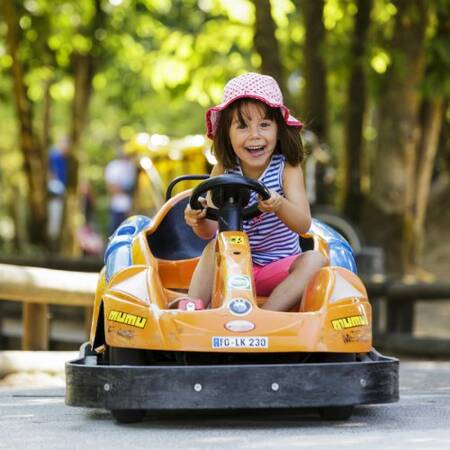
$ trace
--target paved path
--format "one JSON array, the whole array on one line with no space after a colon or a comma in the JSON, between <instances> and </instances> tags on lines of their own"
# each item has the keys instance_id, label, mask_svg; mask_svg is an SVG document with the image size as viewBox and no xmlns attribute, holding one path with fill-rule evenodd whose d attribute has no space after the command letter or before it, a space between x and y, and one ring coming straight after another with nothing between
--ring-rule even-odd
<instances>
[{"instance_id":1,"label":"paved path","mask_svg":"<svg viewBox=\"0 0 450 450\"><path fill-rule=\"evenodd\" d=\"M116 425L106 411L74 408L64 406L63 388L45 389L0 389L0 449L97 449L160 449L169 450L176 449L191 450L204 449L328 449L384 449L450 449L450 362L403 362L401 366L401 402L394 404L358 407L350 421L342 423L321 422L314 413L280 414L208 414L167 416L158 418L149 416L143 423L130 425Z\"/></svg>"}]
</instances>

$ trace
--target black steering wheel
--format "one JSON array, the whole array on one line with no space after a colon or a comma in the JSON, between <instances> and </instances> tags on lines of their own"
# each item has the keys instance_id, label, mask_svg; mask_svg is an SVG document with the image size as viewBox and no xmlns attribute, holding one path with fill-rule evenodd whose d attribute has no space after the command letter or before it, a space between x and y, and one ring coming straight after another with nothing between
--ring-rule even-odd
<instances>
[{"instance_id":1,"label":"black steering wheel","mask_svg":"<svg viewBox=\"0 0 450 450\"><path fill-rule=\"evenodd\" d=\"M204 209L198 199L210 190L213 203L218 207L218 209L207 207L206 217L213 220L218 220L218 212L223 205L238 205L241 209L241 214L243 219L250 219L260 214L257 203L252 206L246 206L249 200L251 191L253 191L260 195L264 201L270 198L270 191L260 182L247 177L235 174L226 174L210 178L200 184L194 189L190 198L190 205L192 209L197 210Z\"/></svg>"}]
</instances>

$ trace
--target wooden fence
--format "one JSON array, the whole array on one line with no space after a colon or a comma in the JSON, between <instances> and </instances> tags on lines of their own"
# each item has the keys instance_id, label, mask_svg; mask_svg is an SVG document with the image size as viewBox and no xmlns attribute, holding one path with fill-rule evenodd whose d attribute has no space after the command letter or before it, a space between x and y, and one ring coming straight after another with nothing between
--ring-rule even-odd
<instances>
[{"instance_id":1,"label":"wooden fence","mask_svg":"<svg viewBox=\"0 0 450 450\"><path fill-rule=\"evenodd\" d=\"M388 280L381 283L366 283L373 310L373 334L375 345L380 348L392 350L402 354L412 354L427 357L450 357L450 339L444 337L414 336L415 323L417 319L417 313L416 308L417 302L426 302L428 307L432 307L433 302L446 300L450 309L450 283L439 282L427 283L405 283L394 280ZM450 331L450 322L447 327ZM384 308L381 307L384 302Z\"/></svg>"},{"instance_id":2,"label":"wooden fence","mask_svg":"<svg viewBox=\"0 0 450 450\"><path fill-rule=\"evenodd\" d=\"M0 264L0 300L6 300L22 302L23 314L22 322L23 326L22 343L22 350L48 350L49 330L48 309L49 305L77 306L86 308L86 329L88 329L91 317L92 307L98 277L97 273L78 272ZM450 339L417 338L413 336L415 314L414 303L418 301L450 300L450 283L407 284L396 281L384 280L377 282L365 281L374 311L373 332L376 346L394 348L403 351L414 350L420 354L433 354L450 356ZM382 312L380 306L383 301L387 304ZM379 327L380 322L384 322L384 330ZM384 315L381 321L380 314Z\"/></svg>"},{"instance_id":3,"label":"wooden fence","mask_svg":"<svg viewBox=\"0 0 450 450\"><path fill-rule=\"evenodd\" d=\"M49 305L81 306L86 308L86 322L90 321L93 302L98 277L97 273L72 272L41 268L0 264L0 300L5 300L22 302L22 323L23 327L22 340L22 350L48 350L49 328L48 311Z\"/></svg>"}]
</instances>

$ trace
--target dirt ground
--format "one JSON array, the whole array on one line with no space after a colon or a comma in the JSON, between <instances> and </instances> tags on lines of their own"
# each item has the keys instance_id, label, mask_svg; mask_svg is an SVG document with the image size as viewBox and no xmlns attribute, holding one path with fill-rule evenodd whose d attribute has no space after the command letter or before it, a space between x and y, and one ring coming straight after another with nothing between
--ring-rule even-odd
<instances>
[{"instance_id":1,"label":"dirt ground","mask_svg":"<svg viewBox=\"0 0 450 450\"><path fill-rule=\"evenodd\" d=\"M429 211L425 237L426 241L424 255L424 269L435 275L437 279L444 281L450 282L450 188L430 205L430 211Z\"/></svg>"},{"instance_id":2,"label":"dirt ground","mask_svg":"<svg viewBox=\"0 0 450 450\"><path fill-rule=\"evenodd\" d=\"M432 273L437 280L450 283L450 185L448 182L445 187L441 187L439 193L434 193L432 201L429 206L425 236L425 249L423 263L423 269L427 272ZM429 302L417 302L415 306L416 312L415 334L418 336L431 336L445 338L450 338L450 299L446 300Z\"/></svg>"}]
</instances>

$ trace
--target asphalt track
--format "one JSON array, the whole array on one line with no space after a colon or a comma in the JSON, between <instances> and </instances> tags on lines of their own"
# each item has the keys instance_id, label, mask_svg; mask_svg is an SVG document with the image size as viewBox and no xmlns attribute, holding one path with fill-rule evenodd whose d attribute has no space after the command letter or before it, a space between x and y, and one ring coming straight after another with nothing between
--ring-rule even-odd
<instances>
[{"instance_id":1,"label":"asphalt track","mask_svg":"<svg viewBox=\"0 0 450 450\"><path fill-rule=\"evenodd\" d=\"M75 408L64 406L63 388L51 389L0 389L0 449L142 449L228 449L372 449L450 449L450 362L401 362L400 377L400 403L358 407L350 420L346 422L322 422L314 412L306 411L270 414L259 412L232 414L228 413L188 414L166 415L159 417L148 415L143 423L130 425L117 425L106 411Z\"/></svg>"}]
</instances>

